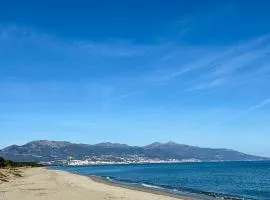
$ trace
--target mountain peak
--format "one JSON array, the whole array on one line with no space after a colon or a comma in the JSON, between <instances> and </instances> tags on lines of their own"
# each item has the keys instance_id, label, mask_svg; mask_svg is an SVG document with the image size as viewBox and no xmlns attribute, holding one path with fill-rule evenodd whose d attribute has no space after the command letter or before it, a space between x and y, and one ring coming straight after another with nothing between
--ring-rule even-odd
<instances>
[{"instance_id":1,"label":"mountain peak","mask_svg":"<svg viewBox=\"0 0 270 200\"><path fill-rule=\"evenodd\" d=\"M180 145L178 143L171 141L168 142L163 144L168 145Z\"/></svg>"},{"instance_id":2,"label":"mountain peak","mask_svg":"<svg viewBox=\"0 0 270 200\"><path fill-rule=\"evenodd\" d=\"M103 142L101 143L96 144L93 146L107 147L129 147L129 146L125 144L115 143L107 142Z\"/></svg>"},{"instance_id":3,"label":"mountain peak","mask_svg":"<svg viewBox=\"0 0 270 200\"><path fill-rule=\"evenodd\" d=\"M143 147L147 148L154 148L162 145L162 143L158 142L154 142L152 143Z\"/></svg>"},{"instance_id":4,"label":"mountain peak","mask_svg":"<svg viewBox=\"0 0 270 200\"><path fill-rule=\"evenodd\" d=\"M155 142L153 143L144 147L149 148L154 148L164 146L179 146L177 145L182 146L187 146L185 145L179 144L175 142L171 141L165 143Z\"/></svg>"},{"instance_id":5,"label":"mountain peak","mask_svg":"<svg viewBox=\"0 0 270 200\"><path fill-rule=\"evenodd\" d=\"M47 146L53 148L61 148L70 144L72 143L68 142L62 141L57 141L41 140L35 140L37 141L33 141L28 143L22 146L33 146L31 147L40 146Z\"/></svg>"},{"instance_id":6,"label":"mountain peak","mask_svg":"<svg viewBox=\"0 0 270 200\"><path fill-rule=\"evenodd\" d=\"M190 146L185 144L181 144L171 141L168 142L163 144L163 145L168 146L173 146L184 147L188 147Z\"/></svg>"}]
</instances>

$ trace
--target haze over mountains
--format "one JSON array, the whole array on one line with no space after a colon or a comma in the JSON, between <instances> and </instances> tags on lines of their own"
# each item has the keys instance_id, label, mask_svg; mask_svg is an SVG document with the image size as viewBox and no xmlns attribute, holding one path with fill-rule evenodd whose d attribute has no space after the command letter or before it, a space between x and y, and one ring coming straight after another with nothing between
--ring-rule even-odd
<instances>
[{"instance_id":1,"label":"haze over mountains","mask_svg":"<svg viewBox=\"0 0 270 200\"><path fill-rule=\"evenodd\" d=\"M238 160L242 161L249 160L263 160L267 158L257 156L249 155L229 149L221 149L204 148L174 143L175 142L161 143L153 143L149 145L140 147L138 146L129 146L125 144L111 143L101 143L93 145L83 144L76 144L68 142L40 140L38 141L33 141L21 146L13 145L2 149L1 153L5 158L16 161L33 161L44 162L66 160L96 160L113 161L117 162L133 160L134 163L138 160L153 160L153 159L166 161L173 160L187 160L210 161L233 161Z\"/></svg>"}]
</instances>

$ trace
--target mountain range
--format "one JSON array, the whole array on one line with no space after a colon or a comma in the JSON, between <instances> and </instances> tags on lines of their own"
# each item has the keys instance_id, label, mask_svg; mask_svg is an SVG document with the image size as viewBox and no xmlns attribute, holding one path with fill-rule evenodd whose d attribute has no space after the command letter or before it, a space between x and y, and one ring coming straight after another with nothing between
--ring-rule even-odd
<instances>
[{"instance_id":1,"label":"mountain range","mask_svg":"<svg viewBox=\"0 0 270 200\"><path fill-rule=\"evenodd\" d=\"M15 161L27 161L44 162L75 159L80 160L88 159L93 160L109 160L116 161L134 158L152 159L165 160L192 160L190 159L201 161L231 161L262 160L266 160L268 158L251 155L228 149L220 148L215 149L211 148L204 148L175 143L175 142L160 143L156 142L145 146L130 146L125 144L113 143L101 143L92 145L86 144L77 144L61 141L56 141L41 140L30 142L21 146L15 145L10 146L3 149L0 152L5 158Z\"/></svg>"}]
</instances>

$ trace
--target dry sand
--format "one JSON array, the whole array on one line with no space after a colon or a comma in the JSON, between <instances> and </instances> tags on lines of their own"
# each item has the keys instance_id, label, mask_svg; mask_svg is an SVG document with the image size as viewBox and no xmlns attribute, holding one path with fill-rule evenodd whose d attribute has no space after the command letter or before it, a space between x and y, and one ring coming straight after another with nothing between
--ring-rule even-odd
<instances>
[{"instance_id":1,"label":"dry sand","mask_svg":"<svg viewBox=\"0 0 270 200\"><path fill-rule=\"evenodd\" d=\"M73 174L69 173L69 172L49 170L45 168L28 168L26 169L20 169L22 176L21 178L16 172L15 175L8 175L8 182L0 181L0 200L33 200L37 199L46 200L113 200L174 200L179 199L160 193L161 194L156 194L144 191L139 191L127 188L120 187L113 185L95 181L85 176ZM1 174L10 174L10 172L0 170Z\"/></svg>"}]
</instances>

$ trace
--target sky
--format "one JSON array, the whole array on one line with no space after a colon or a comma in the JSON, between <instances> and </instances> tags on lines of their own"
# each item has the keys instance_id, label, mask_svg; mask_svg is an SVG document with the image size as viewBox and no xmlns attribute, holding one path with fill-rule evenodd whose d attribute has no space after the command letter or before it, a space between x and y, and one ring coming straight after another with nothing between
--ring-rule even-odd
<instances>
[{"instance_id":1,"label":"sky","mask_svg":"<svg viewBox=\"0 0 270 200\"><path fill-rule=\"evenodd\" d=\"M262 0L251 1L212 0L198 1L166 0L143 0L87 1L80 0L72 1L0 0L0 148L13 144L23 144L30 141L39 139L58 140L92 144L102 142L115 142L133 145L145 145L156 141L161 142L173 141L179 143L205 147L234 149L246 153L270 157L270 11L270 2Z\"/></svg>"}]
</instances>

